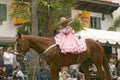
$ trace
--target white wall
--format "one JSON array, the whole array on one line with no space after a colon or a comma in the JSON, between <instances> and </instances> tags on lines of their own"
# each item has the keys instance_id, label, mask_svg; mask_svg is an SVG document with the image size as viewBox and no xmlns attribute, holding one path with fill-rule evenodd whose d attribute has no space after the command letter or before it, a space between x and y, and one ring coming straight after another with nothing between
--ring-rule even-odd
<instances>
[{"instance_id":1,"label":"white wall","mask_svg":"<svg viewBox=\"0 0 120 80\"><path fill-rule=\"evenodd\" d=\"M1 24L3 25L0 25L0 37L14 37L16 33L16 31L17 31L15 26L12 24L11 19L10 20L11 8L10 10L11 6L12 0L0 0L0 3L3 4L7 4L7 21L5 21Z\"/></svg>"},{"instance_id":2,"label":"white wall","mask_svg":"<svg viewBox=\"0 0 120 80\"><path fill-rule=\"evenodd\" d=\"M114 22L111 16L109 15L105 15L105 20L102 20L102 29L104 30L108 30L108 28L112 26Z\"/></svg>"}]
</instances>

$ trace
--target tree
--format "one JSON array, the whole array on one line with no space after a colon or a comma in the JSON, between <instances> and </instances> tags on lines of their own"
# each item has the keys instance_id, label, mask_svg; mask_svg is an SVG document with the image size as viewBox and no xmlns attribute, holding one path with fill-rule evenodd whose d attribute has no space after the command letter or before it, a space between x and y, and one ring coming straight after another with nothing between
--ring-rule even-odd
<instances>
[{"instance_id":1,"label":"tree","mask_svg":"<svg viewBox=\"0 0 120 80\"><path fill-rule=\"evenodd\" d=\"M16 18L20 18L22 15L22 19L23 18L27 21L23 23L20 24L22 24L21 27L18 28L18 31L23 33L28 34L29 31L30 34L37 35L38 35L38 21L37 12L37 8L36 1L38 0L33 0L31 1L32 3L33 4L28 6L28 2L24 2L23 0L21 1L15 1L12 3L12 7L14 5L15 6L19 6L21 7L16 7L14 12L13 12L11 16L13 16L11 17L15 19ZM25 7L29 8L29 11L24 9L27 8ZM18 23L20 22L19 20Z\"/></svg>"},{"instance_id":2,"label":"tree","mask_svg":"<svg viewBox=\"0 0 120 80\"><path fill-rule=\"evenodd\" d=\"M36 2L37 4L37 0L32 0L32 10L31 8L32 14L32 34L34 35L38 35L38 18L37 7Z\"/></svg>"},{"instance_id":3,"label":"tree","mask_svg":"<svg viewBox=\"0 0 120 80\"><path fill-rule=\"evenodd\" d=\"M22 27L21 26L20 31L23 31L24 28L24 32L26 28L25 26L29 24L30 28L29 26L30 33L32 30L32 34L37 35L38 35L39 32L42 36L53 36L54 34L54 29L56 28L56 24L59 20L60 18L64 16L66 17L70 17L71 15L71 9L73 9L75 5L75 2L79 1L77 0L32 0L32 6L30 6L31 8L30 12L23 11L28 14L25 15L29 14L27 13L32 13L32 18L30 15L29 17L31 18L28 18L30 22L29 23L25 23L21 25L23 26L24 24L24 27ZM18 16L22 14L25 14L23 13L19 13L19 15ZM22 1L21 1L21 2L25 3ZM15 15L14 13L13 15Z\"/></svg>"},{"instance_id":4,"label":"tree","mask_svg":"<svg viewBox=\"0 0 120 80\"><path fill-rule=\"evenodd\" d=\"M75 5L74 3L78 0L37 0L38 6L38 14L40 25L39 23L39 28L41 31L41 35L44 36L52 36L55 34L53 33L55 28L56 28L56 23L58 22L59 18L63 16L68 17L70 17L71 10L74 6Z\"/></svg>"}]
</instances>

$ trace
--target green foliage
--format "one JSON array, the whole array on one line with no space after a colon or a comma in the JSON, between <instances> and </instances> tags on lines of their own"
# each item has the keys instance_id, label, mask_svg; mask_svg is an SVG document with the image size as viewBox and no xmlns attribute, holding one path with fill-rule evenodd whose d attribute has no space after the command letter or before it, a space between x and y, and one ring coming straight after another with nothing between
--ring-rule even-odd
<instances>
[{"instance_id":1,"label":"green foliage","mask_svg":"<svg viewBox=\"0 0 120 80\"><path fill-rule=\"evenodd\" d=\"M22 17L28 22L30 22L31 18L31 13L20 9L17 9L15 12L10 15L12 19L15 18Z\"/></svg>"},{"instance_id":2,"label":"green foliage","mask_svg":"<svg viewBox=\"0 0 120 80\"><path fill-rule=\"evenodd\" d=\"M25 23L20 25L17 29L17 31L23 34L31 34L31 24L32 26L31 22L27 22Z\"/></svg>"},{"instance_id":3,"label":"green foliage","mask_svg":"<svg viewBox=\"0 0 120 80\"><path fill-rule=\"evenodd\" d=\"M39 25L38 29L39 29L38 31L44 32L44 31L46 28L47 27L53 26L52 27L54 30L56 27L57 22L59 21L61 17L67 17L65 18L70 17L71 17L71 9L73 9L75 4L78 0L37 0L36 5L38 5L37 12L38 10L38 22L39 20L38 27ZM30 12L22 10L23 9L16 9L16 12L12 14L11 15L12 18L16 17L20 17L20 16L25 18L27 20L31 22L32 22L31 19L32 21L31 16L31 10ZM23 6L27 6L31 7L32 6L25 3L26 2L19 1L15 1L14 5L15 4L18 4L19 6L19 4ZM20 26L23 26L23 28L22 27L18 27L21 28L21 29L17 29L20 31L23 31L21 30L25 29L24 25L28 27L28 26L30 27L32 26L26 25L26 23ZM50 17L47 16L49 15ZM50 23L52 24L47 24ZM49 25L51 26L48 26Z\"/></svg>"},{"instance_id":4,"label":"green foliage","mask_svg":"<svg viewBox=\"0 0 120 80\"><path fill-rule=\"evenodd\" d=\"M119 26L120 28L120 16L118 16L115 20L113 25L112 26L111 28L110 26L108 30L111 31L116 31Z\"/></svg>"},{"instance_id":5,"label":"green foliage","mask_svg":"<svg viewBox=\"0 0 120 80\"><path fill-rule=\"evenodd\" d=\"M70 17L71 17L71 9L75 8L74 7L75 2L79 0L37 0L38 8L38 13L39 27L40 30L46 30L44 29L48 26L46 26L46 21L50 18L46 17L47 15L51 16L52 19L50 20L51 24L50 27L51 25L53 29L56 29L57 28L56 23L57 25L57 21L58 23L61 17L67 17L65 18Z\"/></svg>"},{"instance_id":6,"label":"green foliage","mask_svg":"<svg viewBox=\"0 0 120 80\"><path fill-rule=\"evenodd\" d=\"M27 2L19 1L14 1L11 6L12 7L14 5L21 5L23 7L27 7L25 6L29 7L31 5Z\"/></svg>"},{"instance_id":7,"label":"green foliage","mask_svg":"<svg viewBox=\"0 0 120 80\"><path fill-rule=\"evenodd\" d=\"M75 19L69 23L69 27L70 25L75 31L76 32L81 31L79 30L83 30L82 25L82 21L78 19Z\"/></svg>"},{"instance_id":8,"label":"green foliage","mask_svg":"<svg viewBox=\"0 0 120 80\"><path fill-rule=\"evenodd\" d=\"M108 31L116 31L116 28L114 27L109 27Z\"/></svg>"},{"instance_id":9,"label":"green foliage","mask_svg":"<svg viewBox=\"0 0 120 80\"><path fill-rule=\"evenodd\" d=\"M114 24L113 26L117 28L118 27L120 27L120 16L119 16L115 19Z\"/></svg>"},{"instance_id":10,"label":"green foliage","mask_svg":"<svg viewBox=\"0 0 120 80\"><path fill-rule=\"evenodd\" d=\"M15 9L15 11L10 15L12 19L16 17L22 17L26 19L28 21L32 20L31 19L30 5L29 3L21 1L16 1L12 3L11 7L12 9L15 5L16 6ZM17 8L17 6L18 6L18 7Z\"/></svg>"},{"instance_id":11,"label":"green foliage","mask_svg":"<svg viewBox=\"0 0 120 80\"><path fill-rule=\"evenodd\" d=\"M31 7L30 3L25 2L21 1L16 1L12 3L11 8L12 9L13 8L16 10L10 15L11 17L11 19L18 18L23 18L27 21L26 22L18 26L20 27L16 28L18 29L18 32L22 33L29 34L31 30L31 16L30 7ZM28 31L25 29L29 29L29 31Z\"/></svg>"}]
</instances>

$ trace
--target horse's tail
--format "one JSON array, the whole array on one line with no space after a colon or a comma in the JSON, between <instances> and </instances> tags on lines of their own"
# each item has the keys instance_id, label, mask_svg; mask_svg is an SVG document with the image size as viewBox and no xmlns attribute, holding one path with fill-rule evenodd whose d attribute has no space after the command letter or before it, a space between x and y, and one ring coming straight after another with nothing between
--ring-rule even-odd
<instances>
[{"instance_id":1,"label":"horse's tail","mask_svg":"<svg viewBox=\"0 0 120 80\"><path fill-rule=\"evenodd\" d=\"M103 48L102 47L103 57L103 67L105 72L105 76L106 76L108 80L112 80L111 74L109 68L110 70L109 66L108 62L109 64L109 62L107 57Z\"/></svg>"}]
</instances>

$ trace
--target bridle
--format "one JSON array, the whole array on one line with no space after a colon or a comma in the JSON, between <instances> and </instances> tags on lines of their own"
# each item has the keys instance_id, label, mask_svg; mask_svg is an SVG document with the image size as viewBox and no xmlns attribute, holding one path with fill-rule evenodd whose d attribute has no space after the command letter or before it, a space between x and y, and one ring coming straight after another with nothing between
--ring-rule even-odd
<instances>
[{"instance_id":1,"label":"bridle","mask_svg":"<svg viewBox=\"0 0 120 80\"><path fill-rule=\"evenodd\" d=\"M22 39L18 42L16 39L16 43L15 47L19 48L22 52L23 50ZM50 46L44 51L41 53L45 56L46 55L47 51L51 49L52 48L57 45L56 43Z\"/></svg>"},{"instance_id":2,"label":"bridle","mask_svg":"<svg viewBox=\"0 0 120 80\"><path fill-rule=\"evenodd\" d=\"M15 51L17 47L17 50L19 48L22 52L23 50L22 40L18 42L16 39L15 46Z\"/></svg>"}]
</instances>

